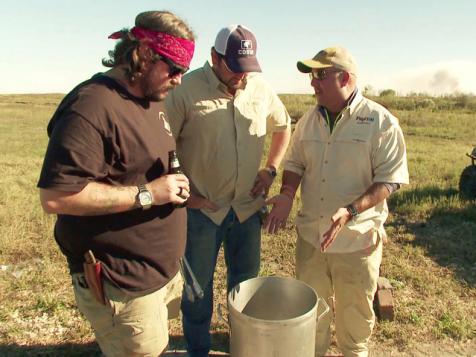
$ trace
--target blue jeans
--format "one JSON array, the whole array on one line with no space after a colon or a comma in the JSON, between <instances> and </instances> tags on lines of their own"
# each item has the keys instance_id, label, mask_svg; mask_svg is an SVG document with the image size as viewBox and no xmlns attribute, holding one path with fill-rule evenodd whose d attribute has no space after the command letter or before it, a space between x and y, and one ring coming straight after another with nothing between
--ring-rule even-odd
<instances>
[{"instance_id":1,"label":"blue jeans","mask_svg":"<svg viewBox=\"0 0 476 357\"><path fill-rule=\"evenodd\" d=\"M204 292L204 297L191 302L183 294L181 305L183 317L183 329L190 357L198 357L207 356L211 346L211 339L209 330L213 311L213 279L218 253L223 242L224 248L224 253L227 270L227 288L228 292L238 283L257 276L259 272L260 264L261 223L258 213L254 214L241 224L232 208L221 224L217 225L198 209L187 209L188 219L187 247L185 255Z\"/></svg>"}]
</instances>

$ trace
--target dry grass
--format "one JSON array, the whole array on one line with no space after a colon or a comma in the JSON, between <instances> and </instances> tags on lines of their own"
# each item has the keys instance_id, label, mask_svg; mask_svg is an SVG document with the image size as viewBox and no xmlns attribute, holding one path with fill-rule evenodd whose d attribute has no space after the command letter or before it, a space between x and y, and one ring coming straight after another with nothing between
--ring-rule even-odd
<instances>
[{"instance_id":1,"label":"dry grass","mask_svg":"<svg viewBox=\"0 0 476 357\"><path fill-rule=\"evenodd\" d=\"M395 111L400 118L407 140L411 184L390 199L391 215L386 226L391 241L385 246L382 274L393 282L396 305L396 321L377 323L372 340L375 355L462 355L476 355L476 210L474 202L463 201L458 195L457 186L460 173L470 163L464 154L476 145L476 113L468 111L404 111ZM39 204L36 183L47 141L46 124L62 95L13 95L0 97L0 237L0 356L62 356L66 355L87 356L99 355L88 325L75 309L66 263L52 237L53 218L43 214ZM261 275L293 276L295 234L292 219L287 228L276 236L263 235ZM312 103L312 97L287 95L282 99L296 118ZM223 261L221 257L216 276L216 302L226 304ZM213 328L219 345L227 329L224 323L214 318ZM181 334L180 321L171 321L171 333L177 336ZM296 202L293 211L293 217L300 202ZM175 345L180 346L180 340L174 339Z\"/></svg>"}]
</instances>

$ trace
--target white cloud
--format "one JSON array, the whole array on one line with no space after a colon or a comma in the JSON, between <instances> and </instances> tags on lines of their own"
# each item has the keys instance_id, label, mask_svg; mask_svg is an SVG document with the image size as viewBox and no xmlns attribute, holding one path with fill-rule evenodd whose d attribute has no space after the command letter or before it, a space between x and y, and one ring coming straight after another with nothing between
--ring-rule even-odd
<instances>
[{"instance_id":1,"label":"white cloud","mask_svg":"<svg viewBox=\"0 0 476 357\"><path fill-rule=\"evenodd\" d=\"M361 88L369 84L377 92L383 89L394 89L400 94L406 94L412 92L423 93L427 93L431 95L437 95L459 93L468 93L476 94L476 61L462 60L454 60L454 61L434 63L419 67L402 70L394 74L386 75L371 73L367 74L363 73L360 82Z\"/></svg>"}]
</instances>

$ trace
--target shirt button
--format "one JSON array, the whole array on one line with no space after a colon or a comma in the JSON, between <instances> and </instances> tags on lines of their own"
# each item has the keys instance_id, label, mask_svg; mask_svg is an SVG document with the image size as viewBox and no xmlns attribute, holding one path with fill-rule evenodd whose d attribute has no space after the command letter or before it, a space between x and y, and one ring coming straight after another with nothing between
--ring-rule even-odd
<instances>
[{"instance_id":1,"label":"shirt button","mask_svg":"<svg viewBox=\"0 0 476 357\"><path fill-rule=\"evenodd\" d=\"M321 214L320 218L323 219L323 216Z\"/></svg>"},{"instance_id":2,"label":"shirt button","mask_svg":"<svg viewBox=\"0 0 476 357\"><path fill-rule=\"evenodd\" d=\"M327 164L328 162L328 160L325 160L324 163Z\"/></svg>"},{"instance_id":3,"label":"shirt button","mask_svg":"<svg viewBox=\"0 0 476 357\"><path fill-rule=\"evenodd\" d=\"M322 197L319 199L322 201L325 199Z\"/></svg>"},{"instance_id":4,"label":"shirt button","mask_svg":"<svg viewBox=\"0 0 476 357\"><path fill-rule=\"evenodd\" d=\"M322 182L325 182L325 179L322 179Z\"/></svg>"}]
</instances>

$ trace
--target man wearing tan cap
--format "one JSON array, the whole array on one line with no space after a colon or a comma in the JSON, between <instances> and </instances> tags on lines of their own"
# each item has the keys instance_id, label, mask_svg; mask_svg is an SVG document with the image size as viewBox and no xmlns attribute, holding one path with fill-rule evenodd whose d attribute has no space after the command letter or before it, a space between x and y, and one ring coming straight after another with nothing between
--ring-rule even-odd
<instances>
[{"instance_id":1,"label":"man wearing tan cap","mask_svg":"<svg viewBox=\"0 0 476 357\"><path fill-rule=\"evenodd\" d=\"M298 236L296 251L296 270L297 278L311 285L320 297L326 298L330 304L334 298L335 323L338 346L346 356L367 356L369 339L374 325L373 299L376 289L382 255L382 243L387 238L383 225L388 215L387 199L392 192L409 182L404 137L397 118L380 105L364 97L356 87L357 69L355 61L348 51L341 47L331 47L318 52L314 58L297 62L299 72L309 73L318 104L306 113L297 123L284 163L284 170L280 194L266 201L274 206L265 224L269 232L274 233L284 225L291 209L297 188L301 185L302 206L296 219ZM316 355L325 355L331 341L330 324L334 316L328 313L318 323L316 338Z\"/></svg>"},{"instance_id":2,"label":"man wearing tan cap","mask_svg":"<svg viewBox=\"0 0 476 357\"><path fill-rule=\"evenodd\" d=\"M254 34L243 25L231 25L219 31L214 46L211 50L211 62L185 76L181 85L182 89L172 91L165 103L172 130L177 142L178 155L184 171L190 181L191 195L187 203L188 224L186 256L204 292L204 299L190 301L184 293L182 300L183 328L190 357L208 356L210 347L210 335L209 331L213 308L213 279L218 253L223 243L227 272L227 287L229 291L238 283L258 275L260 264L261 217L259 213L264 204L264 200L287 148L290 137L290 118L282 102L261 75L261 69L256 57L257 43ZM265 165L260 168L267 133L271 135L270 149L265 159Z\"/></svg>"}]
</instances>

